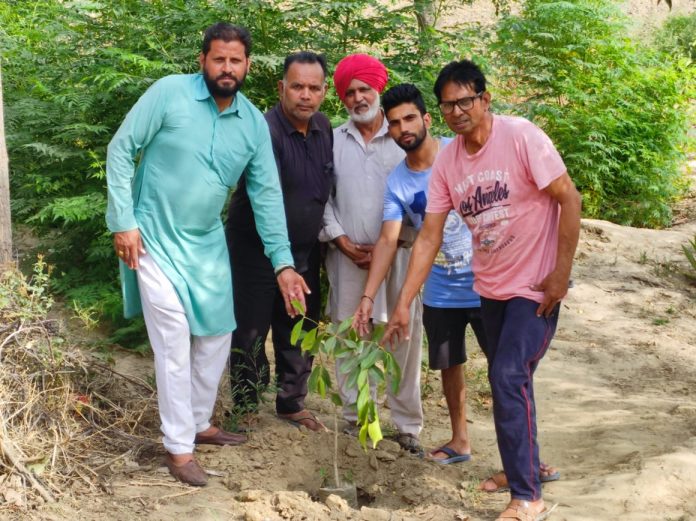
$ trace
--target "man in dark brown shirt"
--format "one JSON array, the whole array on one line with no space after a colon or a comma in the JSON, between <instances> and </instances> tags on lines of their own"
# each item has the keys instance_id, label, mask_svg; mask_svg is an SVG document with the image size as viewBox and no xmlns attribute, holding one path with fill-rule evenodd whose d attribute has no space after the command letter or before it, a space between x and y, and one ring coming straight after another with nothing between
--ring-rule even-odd
<instances>
[{"instance_id":1,"label":"man in dark brown shirt","mask_svg":"<svg viewBox=\"0 0 696 521\"><path fill-rule=\"evenodd\" d=\"M243 410L256 410L260 392L270 381L268 360L264 348L264 341L271 326L276 365L277 389L276 410L279 417L312 430L320 430L325 427L303 406L313 360L301 352L300 347L290 343L291 330L297 319L288 318L275 275L285 267L276 267L276 274L264 253L262 243L257 232L250 202L243 177L230 203L226 231L232 269L237 328L233 334L230 366L235 406ZM282 187L289 235L296 271L303 276L312 293L306 297L307 316L318 321L320 310L319 266L320 262L318 236L325 204L333 187L332 130L328 119L318 110L326 94L326 63L322 56L306 51L290 55L285 59L283 80L278 83L280 102L265 115L271 134L274 152Z\"/></svg>"}]
</instances>

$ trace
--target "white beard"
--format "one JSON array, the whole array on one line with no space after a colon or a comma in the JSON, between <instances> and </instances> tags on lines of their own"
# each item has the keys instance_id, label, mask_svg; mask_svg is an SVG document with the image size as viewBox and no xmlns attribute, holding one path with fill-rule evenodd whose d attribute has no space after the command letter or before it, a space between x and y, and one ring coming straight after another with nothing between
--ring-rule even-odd
<instances>
[{"instance_id":1,"label":"white beard","mask_svg":"<svg viewBox=\"0 0 696 521\"><path fill-rule=\"evenodd\" d=\"M374 103L369 107L367 111L359 114L354 112L353 110L348 110L349 116L351 120L355 123L359 123L363 124L372 122L377 116L379 112L380 108L380 98L376 96Z\"/></svg>"}]
</instances>

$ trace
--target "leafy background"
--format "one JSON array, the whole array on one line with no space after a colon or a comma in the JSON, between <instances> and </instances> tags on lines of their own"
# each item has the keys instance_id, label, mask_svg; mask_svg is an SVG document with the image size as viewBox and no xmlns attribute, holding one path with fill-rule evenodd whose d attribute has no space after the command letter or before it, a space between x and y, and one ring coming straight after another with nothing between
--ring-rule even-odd
<instances>
[{"instance_id":1,"label":"leafy background","mask_svg":"<svg viewBox=\"0 0 696 521\"><path fill-rule=\"evenodd\" d=\"M0 3L0 51L2 58L14 222L27 225L44 242L48 260L55 265L53 286L84 313L106 317L117 326L116 340L140 330L121 321L121 304L111 240L104 223L106 145L132 104L153 81L167 74L196 72L202 30L215 21L225 20L248 27L253 35L253 67L244 92L262 111L276 103L276 85L286 53L307 48L324 53L331 65L350 52L363 51L381 57L390 69L391 83L412 81L426 94L428 107L435 108L432 85L442 64L468 56L483 65L496 100L496 110L524 115L539 124L554 140L584 198L584 214L634 226L663 227L671 223L671 206L687 188L680 167L690 146L688 132L696 92L693 61L696 50L696 20L695 15L670 17L662 29L650 38L632 39L618 5L608 0L526 0L512 14L506 1L493 2L501 16L493 27L465 23L438 28L454 2L417 0L400 4L370 0L274 2L269 0L231 1L216 0L10 1ZM339 100L331 91L322 109L336 125L346 117ZM435 109L435 132L447 130Z\"/></svg>"}]
</instances>

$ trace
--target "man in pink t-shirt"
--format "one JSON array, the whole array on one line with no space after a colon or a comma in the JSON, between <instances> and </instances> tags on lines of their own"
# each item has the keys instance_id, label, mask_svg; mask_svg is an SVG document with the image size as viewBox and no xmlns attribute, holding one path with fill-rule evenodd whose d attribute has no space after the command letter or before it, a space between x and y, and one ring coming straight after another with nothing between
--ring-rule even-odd
<instances>
[{"instance_id":1,"label":"man in pink t-shirt","mask_svg":"<svg viewBox=\"0 0 696 521\"><path fill-rule=\"evenodd\" d=\"M482 317L487 339L486 354L493 397L495 426L504 471L481 483L484 491L510 486L511 501L498 519L544 519L549 513L541 497L541 482L559 478L557 473L540 463L536 432L536 415L533 386L533 375L555 332L560 304L567 292L573 257L579 237L581 200L560 156L545 133L526 119L492 114L484 75L474 63L465 60L451 63L442 69L434 87L441 111L448 125L458 136L440 153L433 167L425 220L414 246L408 273L384 337L391 340L407 335L408 313L407 304L425 279L439 247L447 214L455 208L465 220L473 235L475 289L481 296Z\"/></svg>"}]
</instances>

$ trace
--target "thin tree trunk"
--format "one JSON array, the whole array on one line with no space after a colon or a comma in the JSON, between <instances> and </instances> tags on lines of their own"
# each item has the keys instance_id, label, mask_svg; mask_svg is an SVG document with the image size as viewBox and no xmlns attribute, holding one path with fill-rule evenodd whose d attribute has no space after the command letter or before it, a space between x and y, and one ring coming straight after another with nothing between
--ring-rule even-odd
<instances>
[{"instance_id":1,"label":"thin tree trunk","mask_svg":"<svg viewBox=\"0 0 696 521\"><path fill-rule=\"evenodd\" d=\"M435 0L414 0L413 2L415 10L418 27L421 34L425 33L428 29L432 28L435 24L436 7Z\"/></svg>"},{"instance_id":2,"label":"thin tree trunk","mask_svg":"<svg viewBox=\"0 0 696 521\"><path fill-rule=\"evenodd\" d=\"M9 164L5 139L4 118L4 108L2 90L2 70L0 65L0 266L5 266L13 262L12 249L12 238L10 204L9 175Z\"/></svg>"}]
</instances>

